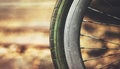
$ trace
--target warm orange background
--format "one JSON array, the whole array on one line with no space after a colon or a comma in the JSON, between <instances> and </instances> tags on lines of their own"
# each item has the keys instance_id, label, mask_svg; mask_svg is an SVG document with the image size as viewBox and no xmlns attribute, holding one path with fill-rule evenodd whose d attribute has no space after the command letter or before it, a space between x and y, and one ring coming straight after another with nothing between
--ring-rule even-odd
<instances>
[{"instance_id":1,"label":"warm orange background","mask_svg":"<svg viewBox=\"0 0 120 69\"><path fill-rule=\"evenodd\" d=\"M49 47L49 31L50 21L54 5L56 1L57 0L0 0L0 69L54 69L51 58Z\"/></svg>"}]
</instances>

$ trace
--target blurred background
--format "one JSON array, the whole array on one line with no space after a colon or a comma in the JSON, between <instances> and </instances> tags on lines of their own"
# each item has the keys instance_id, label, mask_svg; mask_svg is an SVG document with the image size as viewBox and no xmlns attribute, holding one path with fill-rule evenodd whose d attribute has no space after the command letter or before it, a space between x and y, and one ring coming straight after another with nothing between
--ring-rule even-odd
<instances>
[{"instance_id":1,"label":"blurred background","mask_svg":"<svg viewBox=\"0 0 120 69\"><path fill-rule=\"evenodd\" d=\"M54 69L51 58L49 47L49 31L50 21L52 13L56 0L0 0L0 69Z\"/></svg>"}]
</instances>

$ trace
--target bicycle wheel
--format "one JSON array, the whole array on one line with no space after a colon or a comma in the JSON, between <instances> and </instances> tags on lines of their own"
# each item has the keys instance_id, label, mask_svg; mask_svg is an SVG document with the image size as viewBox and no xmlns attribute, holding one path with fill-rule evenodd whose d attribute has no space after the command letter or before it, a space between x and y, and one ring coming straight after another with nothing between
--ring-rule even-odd
<instances>
[{"instance_id":1,"label":"bicycle wheel","mask_svg":"<svg viewBox=\"0 0 120 69\"><path fill-rule=\"evenodd\" d=\"M120 58L119 60L120 54L119 45L120 36L119 32L120 18L112 15L116 15L117 14L111 14L111 15L108 13L112 13L109 11L105 11L104 12L103 7L101 11L100 8L97 7L99 10L93 8L95 6L91 7L88 7L88 9L86 12L85 17L83 22L82 23L82 19L84 15L84 10L81 11L81 6L78 6L84 4L84 3L74 4L74 1L73 4L77 6L71 6L71 8L68 14L66 21L64 35L64 41L65 53L67 62L70 69L120 69L119 63L120 65ZM107 8L104 10L112 8L108 5L109 4L104 4L107 5ZM79 30L83 29L82 30L82 31ZM80 37L81 41L79 39ZM92 0L94 1L96 0ZM98 0L100 1L102 0ZM104 2L106 3L106 1ZM84 2L86 3L88 2ZM85 5L84 6L85 8ZM77 10L74 10L75 9Z\"/></svg>"},{"instance_id":2,"label":"bicycle wheel","mask_svg":"<svg viewBox=\"0 0 120 69\"><path fill-rule=\"evenodd\" d=\"M70 69L84 69L84 66L82 58L80 51L79 39L80 35L79 33L80 33L81 24L84 16L85 10L88 6L91 1L92 0L75 0L72 5L69 11L69 13L67 17L65 28L64 35L64 41L65 53L67 61L69 68Z\"/></svg>"},{"instance_id":3,"label":"bicycle wheel","mask_svg":"<svg viewBox=\"0 0 120 69\"><path fill-rule=\"evenodd\" d=\"M114 41L119 40L119 29L116 30L115 26L119 27L120 18L114 16L113 17L114 13L112 15L108 14L112 12L101 10L101 7L95 7L98 9L94 9L94 4L90 7L89 8L88 6L91 0L75 0L73 1L64 0L62 1L58 1L59 4L57 5L58 7L54 14L51 25L50 37L51 49L53 61L56 67L56 69L104 69L102 68L107 69L111 68L113 69L120 68L119 65L115 66L116 62L118 65L120 62L118 62L120 59L117 59L116 56L118 57L120 56L119 49L118 51L120 44L117 42ZM112 6L108 4L110 3L108 2L107 4L105 0L102 0L103 2L105 1L105 6L106 4L109 9ZM84 15L85 11L85 10L87 7L88 7L88 8L87 13ZM114 58L114 60L110 62L109 60L112 58ZM96 0L92 0L94 2L95 1L100 1L101 3L101 0ZM106 30L102 30L105 29L102 26L109 29ZM115 40L113 40L112 36L114 36ZM102 31L102 33L104 32L106 34L101 34ZM112 26L115 29L111 29ZM81 29L86 31L80 31ZM85 16L84 21L83 18L84 16ZM99 28L96 28L97 26ZM104 60L103 62L101 61ZM96 27L94 27L95 25ZM110 31L111 30L113 31ZM98 32L99 31L101 32Z\"/></svg>"},{"instance_id":4,"label":"bicycle wheel","mask_svg":"<svg viewBox=\"0 0 120 69\"><path fill-rule=\"evenodd\" d=\"M71 64L71 62L66 62L69 61L73 61L74 57L71 58L73 59L69 60L67 60L65 59L70 57L68 56L66 56L64 46L64 29L67 15L70 8L73 9L71 8L79 7L75 9L72 10L74 11L78 11L78 9L81 10L80 16L81 15L82 15L81 18L81 22L82 20L85 8L87 8L87 6L89 2L89 0L74 0L76 1L70 0L58 0L57 4L54 11L51 23L50 32L50 40L51 50L53 62L54 64L56 69L83 69L84 67L84 65L82 63L81 57L82 56L76 55L80 57L78 58ZM75 61L78 60L79 60L79 62ZM75 48L74 51L76 51ZM71 5L72 3L72 7ZM79 53L78 51L77 53ZM75 55L71 55L73 56ZM76 62L78 63L75 63ZM69 65L70 64L72 65Z\"/></svg>"},{"instance_id":5,"label":"bicycle wheel","mask_svg":"<svg viewBox=\"0 0 120 69\"><path fill-rule=\"evenodd\" d=\"M53 61L55 68L56 69L68 69L68 67L65 56L64 49L64 44L63 39L64 35L63 37L64 33L64 28L66 19L68 12L73 0L57 0L56 6L55 6L53 14L51 23L50 28L50 40L51 52Z\"/></svg>"}]
</instances>

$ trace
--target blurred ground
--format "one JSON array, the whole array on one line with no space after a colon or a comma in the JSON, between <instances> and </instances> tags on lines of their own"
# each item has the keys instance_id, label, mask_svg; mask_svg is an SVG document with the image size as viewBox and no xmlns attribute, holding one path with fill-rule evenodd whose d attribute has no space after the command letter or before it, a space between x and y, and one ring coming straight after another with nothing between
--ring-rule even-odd
<instances>
[{"instance_id":1,"label":"blurred ground","mask_svg":"<svg viewBox=\"0 0 120 69\"><path fill-rule=\"evenodd\" d=\"M51 59L51 57L49 47L49 28L51 16L55 2L55 0L0 0L0 69L54 69Z\"/></svg>"}]
</instances>

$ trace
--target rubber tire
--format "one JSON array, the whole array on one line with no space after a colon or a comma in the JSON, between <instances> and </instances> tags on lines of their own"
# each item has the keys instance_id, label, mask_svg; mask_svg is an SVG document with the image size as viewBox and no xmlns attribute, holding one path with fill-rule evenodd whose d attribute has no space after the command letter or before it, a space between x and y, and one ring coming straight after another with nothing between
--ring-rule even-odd
<instances>
[{"instance_id":1,"label":"rubber tire","mask_svg":"<svg viewBox=\"0 0 120 69\"><path fill-rule=\"evenodd\" d=\"M52 57L55 68L56 69L69 69L67 63L64 50L64 38L63 40L64 36L64 28L67 15L71 5L73 1L74 0L57 0L57 1L56 5L54 9L51 23L50 28L50 45Z\"/></svg>"},{"instance_id":2,"label":"rubber tire","mask_svg":"<svg viewBox=\"0 0 120 69\"><path fill-rule=\"evenodd\" d=\"M65 26L64 37L64 41L65 53L67 62L69 69L85 69L82 58L80 51L80 42L79 44L80 40L80 30L84 15L85 11L86 10L88 6L91 1L92 0L74 0L69 11L66 21Z\"/></svg>"}]
</instances>

